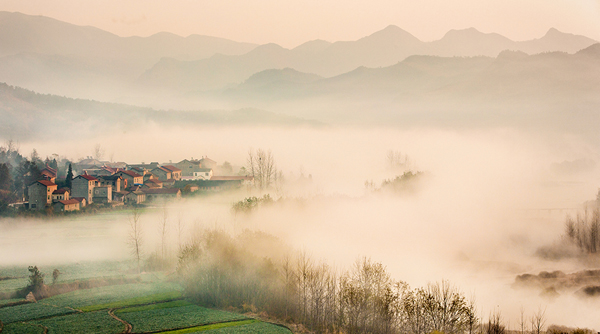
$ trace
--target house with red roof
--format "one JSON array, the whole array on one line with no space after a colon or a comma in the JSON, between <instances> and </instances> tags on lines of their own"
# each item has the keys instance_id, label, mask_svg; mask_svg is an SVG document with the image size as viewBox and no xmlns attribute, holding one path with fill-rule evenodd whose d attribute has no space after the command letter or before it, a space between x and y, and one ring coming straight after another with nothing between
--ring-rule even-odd
<instances>
[{"instance_id":1,"label":"house with red roof","mask_svg":"<svg viewBox=\"0 0 600 334\"><path fill-rule=\"evenodd\" d=\"M49 180L41 180L34 182L28 186L29 208L33 210L43 210L52 203L52 195L55 190L57 190L57 185Z\"/></svg>"},{"instance_id":2,"label":"house with red roof","mask_svg":"<svg viewBox=\"0 0 600 334\"><path fill-rule=\"evenodd\" d=\"M181 180L182 176L182 170L172 165L165 165L161 167L170 171L172 175L171 178L175 180Z\"/></svg>"},{"instance_id":3,"label":"house with red roof","mask_svg":"<svg viewBox=\"0 0 600 334\"><path fill-rule=\"evenodd\" d=\"M144 185L148 187L149 188L162 188L163 186L163 182L158 179L149 179L144 182Z\"/></svg>"},{"instance_id":4,"label":"house with red roof","mask_svg":"<svg viewBox=\"0 0 600 334\"><path fill-rule=\"evenodd\" d=\"M57 172L57 170L52 168L47 165L46 166L46 167L40 171L40 173L44 179L52 182L56 182Z\"/></svg>"},{"instance_id":5,"label":"house with red roof","mask_svg":"<svg viewBox=\"0 0 600 334\"><path fill-rule=\"evenodd\" d=\"M52 194L52 202L56 202L60 200L69 200L70 198L70 190L67 188L56 189Z\"/></svg>"},{"instance_id":6,"label":"house with red roof","mask_svg":"<svg viewBox=\"0 0 600 334\"><path fill-rule=\"evenodd\" d=\"M151 170L151 173L156 176L157 176L160 181L165 181L172 178L172 171L162 166L156 168Z\"/></svg>"},{"instance_id":7,"label":"house with red roof","mask_svg":"<svg viewBox=\"0 0 600 334\"><path fill-rule=\"evenodd\" d=\"M71 195L73 197L84 197L89 205L90 204L93 203L94 188L98 185L98 178L86 174L82 174L84 175L79 175L72 180L72 184Z\"/></svg>"},{"instance_id":8,"label":"house with red roof","mask_svg":"<svg viewBox=\"0 0 600 334\"><path fill-rule=\"evenodd\" d=\"M122 185L121 189L125 189L131 187L135 185L139 185L143 184L143 176L133 171L129 170L121 170L114 174L123 178L125 185Z\"/></svg>"},{"instance_id":9,"label":"house with red roof","mask_svg":"<svg viewBox=\"0 0 600 334\"><path fill-rule=\"evenodd\" d=\"M78 200L74 199L71 199L67 200L60 200L53 204L54 211L59 212L78 211L80 208L80 203Z\"/></svg>"},{"instance_id":10,"label":"house with red roof","mask_svg":"<svg viewBox=\"0 0 600 334\"><path fill-rule=\"evenodd\" d=\"M77 200L79 203L79 205L80 209L86 206L87 205L87 201L86 198L82 197L72 197L69 199L73 200Z\"/></svg>"}]
</instances>

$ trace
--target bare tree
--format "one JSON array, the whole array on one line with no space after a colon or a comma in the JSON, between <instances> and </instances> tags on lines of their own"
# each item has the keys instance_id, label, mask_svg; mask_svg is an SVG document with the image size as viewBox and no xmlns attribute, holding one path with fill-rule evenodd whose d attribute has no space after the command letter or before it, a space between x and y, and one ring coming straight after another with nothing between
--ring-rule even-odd
<instances>
[{"instance_id":1,"label":"bare tree","mask_svg":"<svg viewBox=\"0 0 600 334\"><path fill-rule=\"evenodd\" d=\"M96 144L93 152L94 153L93 157L97 160L102 160L104 156L105 151L101 146L100 144Z\"/></svg>"},{"instance_id":2,"label":"bare tree","mask_svg":"<svg viewBox=\"0 0 600 334\"><path fill-rule=\"evenodd\" d=\"M492 313L491 313L489 317L488 323L485 327L485 334L503 334L506 332L505 327L502 323L502 319L500 311L496 311Z\"/></svg>"},{"instance_id":3,"label":"bare tree","mask_svg":"<svg viewBox=\"0 0 600 334\"><path fill-rule=\"evenodd\" d=\"M255 154L251 149L248 153L247 164L246 169L250 176L254 177L254 182L257 187L262 190L270 187L271 184L276 181L277 173L274 158L270 150L266 151L262 149L258 149Z\"/></svg>"},{"instance_id":4,"label":"bare tree","mask_svg":"<svg viewBox=\"0 0 600 334\"><path fill-rule=\"evenodd\" d=\"M142 248L143 242L143 233L140 221L141 215L141 210L137 206L133 206L129 220L130 226L128 243L132 254L137 262L137 269L140 274L140 263L143 252Z\"/></svg>"},{"instance_id":5,"label":"bare tree","mask_svg":"<svg viewBox=\"0 0 600 334\"><path fill-rule=\"evenodd\" d=\"M546 310L545 307L542 311L541 305L540 307L536 313L532 316L531 321L531 329L533 334L538 334L542 333L546 322L545 315Z\"/></svg>"},{"instance_id":6,"label":"bare tree","mask_svg":"<svg viewBox=\"0 0 600 334\"><path fill-rule=\"evenodd\" d=\"M166 203L163 203L162 214L160 218L159 232L161 240L161 258L164 260L166 257L167 250L166 249L167 240L168 232L168 212L167 208Z\"/></svg>"},{"instance_id":7,"label":"bare tree","mask_svg":"<svg viewBox=\"0 0 600 334\"><path fill-rule=\"evenodd\" d=\"M468 331L469 334L474 334L477 330L479 326L479 319L476 314L476 302L474 294L469 301L466 306L465 313L465 321Z\"/></svg>"},{"instance_id":8,"label":"bare tree","mask_svg":"<svg viewBox=\"0 0 600 334\"><path fill-rule=\"evenodd\" d=\"M525 314L523 306L521 306L520 311L519 327L521 334L525 334L526 321L525 318L524 314Z\"/></svg>"},{"instance_id":9,"label":"bare tree","mask_svg":"<svg viewBox=\"0 0 600 334\"><path fill-rule=\"evenodd\" d=\"M403 155L400 151L389 150L386 155L386 160L387 164L390 169L410 169L411 165L411 161L409 159L407 155Z\"/></svg>"}]
</instances>

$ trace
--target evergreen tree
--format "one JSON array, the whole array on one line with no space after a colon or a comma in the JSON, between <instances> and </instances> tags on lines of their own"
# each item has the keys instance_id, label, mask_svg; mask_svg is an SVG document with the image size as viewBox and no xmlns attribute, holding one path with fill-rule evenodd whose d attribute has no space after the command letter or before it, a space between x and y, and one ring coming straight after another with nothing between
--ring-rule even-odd
<instances>
[{"instance_id":1,"label":"evergreen tree","mask_svg":"<svg viewBox=\"0 0 600 334\"><path fill-rule=\"evenodd\" d=\"M67 171L65 186L70 189L71 189L72 185L72 181L73 177L72 167L71 163L69 163L68 172Z\"/></svg>"},{"instance_id":2,"label":"evergreen tree","mask_svg":"<svg viewBox=\"0 0 600 334\"><path fill-rule=\"evenodd\" d=\"M58 163L55 158L54 160L53 158L53 160L49 162L49 166L54 169L58 171Z\"/></svg>"},{"instance_id":3,"label":"evergreen tree","mask_svg":"<svg viewBox=\"0 0 600 334\"><path fill-rule=\"evenodd\" d=\"M7 164L5 163L1 163L0 166L0 190L4 190L9 191L11 186L11 181L10 172Z\"/></svg>"}]
</instances>

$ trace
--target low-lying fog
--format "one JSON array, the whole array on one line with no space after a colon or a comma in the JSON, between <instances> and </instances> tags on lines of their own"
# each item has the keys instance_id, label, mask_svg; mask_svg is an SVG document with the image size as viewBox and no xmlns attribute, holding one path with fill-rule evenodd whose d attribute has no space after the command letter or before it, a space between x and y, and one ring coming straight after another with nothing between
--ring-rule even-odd
<instances>
[{"instance_id":1,"label":"low-lying fog","mask_svg":"<svg viewBox=\"0 0 600 334\"><path fill-rule=\"evenodd\" d=\"M600 329L599 305L564 295L552 300L540 297L538 291L514 290L511 285L518 274L558 270L570 272L587 268L575 260L549 261L535 256L536 249L558 240L563 232L565 215L576 213L585 201L595 199L600 183L598 143L589 143L572 134L530 134L509 129L452 131L431 129L406 130L341 128L296 128L276 129L234 128L164 129L154 127L120 133L115 136L68 141L20 143L21 152L28 153L35 147L42 157L56 153L74 159L89 155L99 142L113 160L132 163L180 161L185 158L207 156L221 164L226 160L236 166L244 165L249 148L271 149L277 164L288 182L271 193L272 197L298 198L262 208L248 215L233 215L230 209L233 202L260 193L243 190L235 194L196 197L168 204L169 235L175 242L177 225L180 220L187 231L200 227L217 227L236 233L245 228L262 230L280 237L292 246L339 268L347 268L361 255L385 265L395 278L405 281L414 287L447 278L469 296L474 295L484 320L491 310L499 309L509 328L516 328L522 306L527 316L546 306L547 323ZM128 259L130 255L127 245L127 215L118 213L93 216L75 216L60 220L0 219L0 265L25 265L106 259ZM391 170L385 160L389 150L398 151L408 156L412 169L427 173L415 194L394 195L366 190L365 181L372 180L378 187L383 180L402 174L402 170ZM143 215L146 254L155 251L158 244L158 224L163 209L158 208ZM300 174L312 176L312 183L299 186L294 182Z\"/></svg>"}]
</instances>

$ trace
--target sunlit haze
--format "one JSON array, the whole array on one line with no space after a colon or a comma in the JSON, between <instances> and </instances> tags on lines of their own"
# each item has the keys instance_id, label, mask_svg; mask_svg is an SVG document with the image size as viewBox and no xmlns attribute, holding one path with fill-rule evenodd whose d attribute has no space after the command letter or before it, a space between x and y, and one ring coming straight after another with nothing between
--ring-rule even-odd
<instances>
[{"instance_id":1,"label":"sunlit haze","mask_svg":"<svg viewBox=\"0 0 600 334\"><path fill-rule=\"evenodd\" d=\"M35 0L31 1L5 0L0 3L0 10L21 12L32 15L43 15L78 25L98 27L121 36L147 36L160 32L170 32L184 37L193 34L206 35L259 44L274 43L290 48L310 40L321 39L332 42L342 40L355 40L391 25L399 26L424 41L438 40L449 30L473 27L485 33L498 33L514 40L526 40L542 37L550 27L600 40L600 2L596 0L538 0L480 1L472 0L450 1L429 0L421 1L314 1L279 1L269 0L247 1L207 1L185 0L175 2L162 0L157 1L129 0L87 1L67 0L51 1Z\"/></svg>"}]
</instances>

